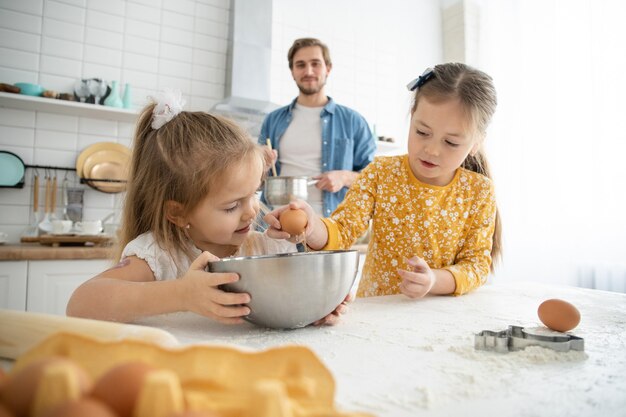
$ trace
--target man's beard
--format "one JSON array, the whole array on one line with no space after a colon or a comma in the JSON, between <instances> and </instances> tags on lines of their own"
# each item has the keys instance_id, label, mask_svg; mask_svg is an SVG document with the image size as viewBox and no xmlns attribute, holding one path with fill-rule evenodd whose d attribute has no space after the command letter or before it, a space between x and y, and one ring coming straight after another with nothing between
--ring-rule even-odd
<instances>
[{"instance_id":1,"label":"man's beard","mask_svg":"<svg viewBox=\"0 0 626 417\"><path fill-rule=\"evenodd\" d=\"M324 87L326 83L325 79L324 81L319 83L316 87L308 88L303 86L299 83L296 83L299 90L302 94L307 95L314 95L320 92Z\"/></svg>"}]
</instances>

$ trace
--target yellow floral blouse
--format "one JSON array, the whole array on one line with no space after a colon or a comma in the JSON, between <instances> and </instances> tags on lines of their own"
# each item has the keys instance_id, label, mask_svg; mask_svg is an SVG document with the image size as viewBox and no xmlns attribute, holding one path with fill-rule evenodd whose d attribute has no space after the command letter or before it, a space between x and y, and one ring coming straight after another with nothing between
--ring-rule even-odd
<instances>
[{"instance_id":1,"label":"yellow floral blouse","mask_svg":"<svg viewBox=\"0 0 626 417\"><path fill-rule=\"evenodd\" d=\"M423 258L432 269L447 269L453 274L456 284L455 295L460 295L478 287L485 282L490 271L492 240L495 224L496 208L493 184L490 179L480 174L460 168L451 182L443 187L430 185L420 182L411 172L407 155L376 158L369 166L364 169L332 216L323 220L329 231L329 241L323 249L348 249L366 230L372 218L372 232L357 296L374 296L400 293L399 289L400 279L397 269L410 269L404 259L416 256Z\"/></svg>"}]
</instances>

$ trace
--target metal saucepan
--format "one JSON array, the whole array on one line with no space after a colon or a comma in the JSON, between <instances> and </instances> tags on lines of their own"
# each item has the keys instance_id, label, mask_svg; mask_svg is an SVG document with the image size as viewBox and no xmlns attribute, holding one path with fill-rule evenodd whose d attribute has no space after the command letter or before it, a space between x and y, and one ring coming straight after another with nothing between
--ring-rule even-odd
<instances>
[{"instance_id":1,"label":"metal saucepan","mask_svg":"<svg viewBox=\"0 0 626 417\"><path fill-rule=\"evenodd\" d=\"M276 206L284 205L296 199L308 200L308 192L307 187L315 184L319 181L311 177L303 176L275 176L271 177L266 177L264 185L264 196L269 205Z\"/></svg>"}]
</instances>

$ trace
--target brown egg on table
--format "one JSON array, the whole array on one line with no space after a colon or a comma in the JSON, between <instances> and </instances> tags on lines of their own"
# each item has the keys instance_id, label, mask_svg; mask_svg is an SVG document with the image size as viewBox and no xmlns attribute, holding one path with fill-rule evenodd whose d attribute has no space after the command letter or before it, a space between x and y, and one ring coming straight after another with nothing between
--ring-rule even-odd
<instances>
[{"instance_id":1,"label":"brown egg on table","mask_svg":"<svg viewBox=\"0 0 626 417\"><path fill-rule=\"evenodd\" d=\"M74 393L77 397L87 392L91 387L91 379L85 371L73 361L62 357L49 357L34 362L14 374L10 375L0 394L0 400L10 412L17 416L26 416L30 414L32 409L39 386L43 376L48 368L52 366L61 366L66 368L76 379L78 392ZM43 393L38 395L40 397Z\"/></svg>"},{"instance_id":2,"label":"brown egg on table","mask_svg":"<svg viewBox=\"0 0 626 417\"><path fill-rule=\"evenodd\" d=\"M91 393L91 397L103 402L112 408L115 413L121 417L131 417L138 397L147 374L155 370L155 368L142 362L127 362L114 367L102 375L95 383Z\"/></svg>"},{"instance_id":3,"label":"brown egg on table","mask_svg":"<svg viewBox=\"0 0 626 417\"><path fill-rule=\"evenodd\" d=\"M118 417L111 408L99 401L89 398L81 398L83 399L67 402L55 408L42 416L43 417Z\"/></svg>"},{"instance_id":4,"label":"brown egg on table","mask_svg":"<svg viewBox=\"0 0 626 417\"><path fill-rule=\"evenodd\" d=\"M303 234L305 230L308 220L306 213L300 209L289 209L282 212L279 217L279 222L280 220L282 230L287 232L291 235L296 236Z\"/></svg>"},{"instance_id":5,"label":"brown egg on table","mask_svg":"<svg viewBox=\"0 0 626 417\"><path fill-rule=\"evenodd\" d=\"M557 299L550 299L541 303L538 309L538 317L545 326L553 330L561 332L566 332L572 330L579 324L581 316L577 308L571 304L563 300Z\"/></svg>"}]
</instances>

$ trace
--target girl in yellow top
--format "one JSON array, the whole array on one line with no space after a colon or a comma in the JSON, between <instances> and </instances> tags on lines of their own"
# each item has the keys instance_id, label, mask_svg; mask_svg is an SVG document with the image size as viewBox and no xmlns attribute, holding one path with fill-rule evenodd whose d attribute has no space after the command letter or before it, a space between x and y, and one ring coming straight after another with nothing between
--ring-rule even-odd
<instances>
[{"instance_id":1,"label":"girl in yellow top","mask_svg":"<svg viewBox=\"0 0 626 417\"><path fill-rule=\"evenodd\" d=\"M402 293L412 298L422 297L427 294L463 294L484 284L500 248L500 229L493 186L482 147L487 127L496 107L496 94L491 78L483 72L462 64L448 63L429 69L407 86L415 92L412 108L407 155L376 158L362 173L331 217L321 219L302 201L292 202L289 207L304 209L309 217L306 233L307 245L316 250L347 249L363 234L372 219L372 234L358 292L359 297ZM267 234L276 238L289 238L288 233L280 231L279 214L286 206L267 214L266 219L270 227Z\"/></svg>"}]
</instances>

